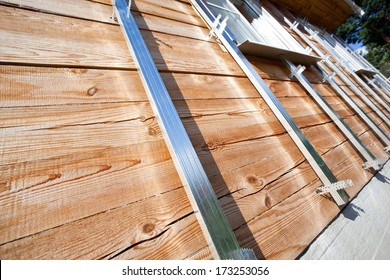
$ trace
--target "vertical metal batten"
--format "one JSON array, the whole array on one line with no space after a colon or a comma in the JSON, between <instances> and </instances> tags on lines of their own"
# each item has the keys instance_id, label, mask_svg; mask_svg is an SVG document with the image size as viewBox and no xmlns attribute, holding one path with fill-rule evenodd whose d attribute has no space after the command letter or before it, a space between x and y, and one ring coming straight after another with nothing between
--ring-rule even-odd
<instances>
[{"instance_id":1,"label":"vertical metal batten","mask_svg":"<svg viewBox=\"0 0 390 280\"><path fill-rule=\"evenodd\" d=\"M367 162L363 163L363 168L372 168L376 170L381 170L383 160L377 160L373 154L368 150L360 140L343 120L332 108L320 94L316 90L302 73L304 71L298 71L298 67L297 67L290 61L286 58L282 56L281 59L292 73L291 75L294 76L312 97L316 102L326 113L333 121L336 125L342 132L344 135Z\"/></svg>"},{"instance_id":2,"label":"vertical metal batten","mask_svg":"<svg viewBox=\"0 0 390 280\"><path fill-rule=\"evenodd\" d=\"M389 97L390 95L390 86L387 81L383 76L383 75L376 74L375 76L374 74L374 76L381 85L382 89L385 89L386 91L386 93Z\"/></svg>"},{"instance_id":3,"label":"vertical metal batten","mask_svg":"<svg viewBox=\"0 0 390 280\"><path fill-rule=\"evenodd\" d=\"M368 84L373 86L375 90L381 94L383 99L385 99L387 103L387 105L389 104L390 100L389 96L385 93L385 90L383 90L375 83L376 79L375 78L371 79L365 75L363 74L362 76L364 77Z\"/></svg>"},{"instance_id":4,"label":"vertical metal batten","mask_svg":"<svg viewBox=\"0 0 390 280\"><path fill-rule=\"evenodd\" d=\"M286 130L292 139L309 163L321 181L326 186L330 186L334 184L340 185L344 185L344 181L338 182L334 175L309 141L299 128L280 102L275 96L247 59L241 52L235 44L230 38L232 37L227 30L219 30L216 26L215 21L218 17L212 14L204 0L190 0L190 1L194 7L206 22L210 28L214 29L215 34L227 50L232 56L252 83L269 107ZM344 189L332 189L331 187L330 193L338 205L342 205L349 201L349 196ZM351 185L350 180L345 185Z\"/></svg>"},{"instance_id":5,"label":"vertical metal batten","mask_svg":"<svg viewBox=\"0 0 390 280\"><path fill-rule=\"evenodd\" d=\"M340 61L346 71L362 86L370 93L372 97L388 111L389 111L389 107L371 88L353 71L342 61ZM381 111L365 94L364 92L363 92L355 86L353 82L350 82L349 86L353 87L354 88L356 93L366 102L366 104L373 108L377 113L386 123L390 128L390 119L385 115ZM309 29L305 27L308 32L321 44L334 56L337 57L331 47L325 42L316 34Z\"/></svg>"},{"instance_id":6,"label":"vertical metal batten","mask_svg":"<svg viewBox=\"0 0 390 280\"><path fill-rule=\"evenodd\" d=\"M363 92L342 72L328 57L301 32L298 28L299 22L292 23L277 9L268 1L264 0L272 9L275 12L281 17L285 19L284 20L295 33L311 48L322 58L324 63L342 79L353 91L357 95L372 109L376 112L379 117L389 125L390 121L371 100L367 98ZM349 98L349 100L346 100L348 104L355 108L358 108L359 110L355 110L359 115L366 123L377 135L387 147L384 149L390 150L389 142L389 138L387 136L366 114L353 100ZM288 12L292 18L296 18L293 15Z\"/></svg>"},{"instance_id":7,"label":"vertical metal batten","mask_svg":"<svg viewBox=\"0 0 390 280\"><path fill-rule=\"evenodd\" d=\"M318 62L317 67L317 69L321 72L330 85L344 100L365 122L374 132L382 141L386 146L384 147L389 147L390 149L390 140L388 137L364 112L348 95L333 79Z\"/></svg>"},{"instance_id":8,"label":"vertical metal batten","mask_svg":"<svg viewBox=\"0 0 390 280\"><path fill-rule=\"evenodd\" d=\"M139 72L142 81L152 107L177 170L181 179L209 246L212 254L215 259L257 259L252 250L245 249L241 249L235 236L220 206L217 198L182 123L172 101L146 45L135 21L128 7L126 0L115 0L115 7L118 19L127 40L128 45Z\"/></svg>"}]
</instances>

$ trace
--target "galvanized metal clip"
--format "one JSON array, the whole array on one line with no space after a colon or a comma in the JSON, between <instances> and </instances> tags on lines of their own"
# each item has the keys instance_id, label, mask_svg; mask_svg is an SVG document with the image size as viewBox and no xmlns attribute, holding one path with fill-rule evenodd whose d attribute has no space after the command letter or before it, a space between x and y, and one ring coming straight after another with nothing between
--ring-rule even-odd
<instances>
[{"instance_id":1,"label":"galvanized metal clip","mask_svg":"<svg viewBox=\"0 0 390 280\"><path fill-rule=\"evenodd\" d=\"M292 70L290 75L289 76L290 79L297 75L300 75L306 68L305 66L299 65L294 69Z\"/></svg>"},{"instance_id":2,"label":"galvanized metal clip","mask_svg":"<svg viewBox=\"0 0 390 280\"><path fill-rule=\"evenodd\" d=\"M378 158L372 161L366 162L362 165L363 169L367 169L372 168L375 170L380 170L386 162L389 159L386 157L380 157L382 158Z\"/></svg>"},{"instance_id":3,"label":"galvanized metal clip","mask_svg":"<svg viewBox=\"0 0 390 280\"><path fill-rule=\"evenodd\" d=\"M314 50L310 47L307 47L305 50L306 53L309 54Z\"/></svg>"},{"instance_id":4,"label":"galvanized metal clip","mask_svg":"<svg viewBox=\"0 0 390 280\"><path fill-rule=\"evenodd\" d=\"M327 185L322 186L318 188L316 192L320 194L329 193L332 191L336 191L339 190L347 188L345 187L349 187L353 186L353 184L352 180L348 179L349 180L344 180L340 181Z\"/></svg>"},{"instance_id":5,"label":"galvanized metal clip","mask_svg":"<svg viewBox=\"0 0 390 280\"><path fill-rule=\"evenodd\" d=\"M347 201L342 198L338 192L339 191L345 189L346 187L350 187L354 185L353 184L352 180L348 179L348 180L339 181L334 183L317 188L317 193L320 194L327 194L327 193L331 194L334 200L339 206L344 205Z\"/></svg>"},{"instance_id":6,"label":"galvanized metal clip","mask_svg":"<svg viewBox=\"0 0 390 280\"><path fill-rule=\"evenodd\" d=\"M329 63L331 55L329 54L325 55L322 57L321 63L327 62L328 61Z\"/></svg>"},{"instance_id":7,"label":"galvanized metal clip","mask_svg":"<svg viewBox=\"0 0 390 280\"><path fill-rule=\"evenodd\" d=\"M227 25L228 17L226 16L222 22L220 22L221 16L222 18L221 14L218 14L218 15L215 19L212 24L210 34L209 32L209 37L213 37L218 38L218 35L223 33Z\"/></svg>"},{"instance_id":8,"label":"galvanized metal clip","mask_svg":"<svg viewBox=\"0 0 390 280\"><path fill-rule=\"evenodd\" d=\"M315 32L312 32L309 38L311 39L316 38L319 33L318 31L313 31Z\"/></svg>"},{"instance_id":9,"label":"galvanized metal clip","mask_svg":"<svg viewBox=\"0 0 390 280\"><path fill-rule=\"evenodd\" d=\"M296 21L295 20L292 24L288 23L289 24L291 29L294 29L298 27L299 25L300 24Z\"/></svg>"},{"instance_id":10,"label":"galvanized metal clip","mask_svg":"<svg viewBox=\"0 0 390 280\"><path fill-rule=\"evenodd\" d=\"M327 80L333 79L333 77L337 74L334 72L333 72L329 73L329 74L324 76L322 80L322 82L329 81Z\"/></svg>"}]
</instances>

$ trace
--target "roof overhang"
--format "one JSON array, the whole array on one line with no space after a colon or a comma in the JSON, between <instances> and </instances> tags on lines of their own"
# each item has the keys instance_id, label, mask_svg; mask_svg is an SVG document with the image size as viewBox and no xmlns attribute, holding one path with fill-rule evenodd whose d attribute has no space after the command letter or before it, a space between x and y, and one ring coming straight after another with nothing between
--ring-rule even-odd
<instances>
[{"instance_id":1,"label":"roof overhang","mask_svg":"<svg viewBox=\"0 0 390 280\"><path fill-rule=\"evenodd\" d=\"M275 3L283 6L290 10L294 14L302 18L306 18L312 23L322 28L325 28L329 31L333 31L347 19L351 15L355 12L361 12L361 8L356 5L353 0L326 0L328 1L320 0L270 0Z\"/></svg>"}]
</instances>

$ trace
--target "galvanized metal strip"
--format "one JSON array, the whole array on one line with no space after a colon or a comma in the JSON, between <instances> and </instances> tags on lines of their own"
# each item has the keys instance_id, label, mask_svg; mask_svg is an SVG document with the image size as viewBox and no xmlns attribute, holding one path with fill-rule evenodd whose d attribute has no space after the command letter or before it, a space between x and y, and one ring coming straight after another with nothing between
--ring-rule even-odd
<instances>
[{"instance_id":1,"label":"galvanized metal strip","mask_svg":"<svg viewBox=\"0 0 390 280\"><path fill-rule=\"evenodd\" d=\"M326 113L333 121L342 132L352 145L368 163L375 162L376 160L375 156L371 153L354 133L351 129L337 113L333 109L307 79L301 71L297 71L298 67L297 67L290 61L286 58L282 56L281 59L289 69L293 75L312 97L316 102ZM378 165L375 169L378 170L382 167Z\"/></svg>"},{"instance_id":2,"label":"galvanized metal strip","mask_svg":"<svg viewBox=\"0 0 390 280\"><path fill-rule=\"evenodd\" d=\"M339 62L344 66L344 69L362 86L370 93L370 95L388 111L390 112L389 106L363 81L354 71L349 68L347 64L342 61ZM358 90L361 94L358 95L362 98L363 98L368 105L373 104L377 109L376 111L385 122L390 126L390 120L381 112L379 108L377 108L367 96L359 89ZM334 52L332 48L323 40L318 36L314 36L315 39L320 43L335 57L337 57ZM310 32L313 32L309 29L306 29ZM355 83L351 83L352 86Z\"/></svg>"},{"instance_id":3,"label":"galvanized metal strip","mask_svg":"<svg viewBox=\"0 0 390 280\"><path fill-rule=\"evenodd\" d=\"M390 87L386 82L381 76L377 74L378 75L374 75L374 78L381 87L388 97L390 97Z\"/></svg>"},{"instance_id":4,"label":"galvanized metal strip","mask_svg":"<svg viewBox=\"0 0 390 280\"><path fill-rule=\"evenodd\" d=\"M323 59L322 63L324 63L346 83L349 85L353 83L350 80L333 62L329 60L329 57L324 54L319 48L298 29L299 22L292 23L277 9L268 1L266 1L271 8L273 12L277 13L289 26L301 39ZM386 145L385 149L390 151L390 139L368 116L342 89L333 79L328 79L331 86L347 103L365 122L376 134L382 141ZM323 73L324 77L329 76L329 75L321 65L317 62L317 66ZM292 17L294 16L290 14ZM383 114L382 112L379 113Z\"/></svg>"},{"instance_id":5,"label":"galvanized metal strip","mask_svg":"<svg viewBox=\"0 0 390 280\"><path fill-rule=\"evenodd\" d=\"M279 121L289 134L292 139L309 163L323 184L327 186L338 182L334 175L309 141L267 85L250 63L230 38L232 37L226 29L222 31L216 28L213 30L220 41L235 60L252 83ZM190 1L194 7L210 27L212 28L215 20L219 15L213 15L211 11L208 9L206 1L202 0L190 0ZM345 204L349 199L349 195L343 190L333 190L331 193L332 196L339 205Z\"/></svg>"},{"instance_id":6,"label":"galvanized metal strip","mask_svg":"<svg viewBox=\"0 0 390 280\"><path fill-rule=\"evenodd\" d=\"M217 198L188 136L172 101L146 45L131 12L129 12L126 0L116 0L115 5L117 17L127 40L130 51L139 71L141 79L158 122L169 150L196 215L208 243L214 259L255 259L254 253L250 250L241 249L233 232L218 202Z\"/></svg>"},{"instance_id":7,"label":"galvanized metal strip","mask_svg":"<svg viewBox=\"0 0 390 280\"><path fill-rule=\"evenodd\" d=\"M325 60L325 61L332 71L336 72L337 75L352 89L354 93L360 97L363 101L365 103L387 124L390 128L390 119L371 101L351 80L348 76L347 76L340 70L338 66L326 59ZM298 35L308 43L309 39L298 30L296 26L292 28ZM316 47L312 48L321 56L324 57L324 56L320 54L323 53ZM323 43L320 38L317 37L317 41L321 44L327 49L327 48ZM331 54L332 54L332 50L328 50ZM305 29L309 32L307 28Z\"/></svg>"},{"instance_id":8,"label":"galvanized metal strip","mask_svg":"<svg viewBox=\"0 0 390 280\"><path fill-rule=\"evenodd\" d=\"M380 73L377 74L373 76L381 83L383 89L384 87L387 91L387 93L390 97L390 85L388 79L387 79Z\"/></svg>"},{"instance_id":9,"label":"galvanized metal strip","mask_svg":"<svg viewBox=\"0 0 390 280\"><path fill-rule=\"evenodd\" d=\"M361 118L374 132L382 141L386 146L390 148L390 139L369 117L349 96L334 80L332 77L330 77L323 67L318 63L317 68L324 76L328 76L328 78L326 79L334 91L338 93L338 95L342 97L345 102L358 114Z\"/></svg>"},{"instance_id":10,"label":"galvanized metal strip","mask_svg":"<svg viewBox=\"0 0 390 280\"><path fill-rule=\"evenodd\" d=\"M379 87L375 82L376 82L376 80L375 78L371 79L365 75L363 74L362 76L364 77L369 85L373 86L376 91L379 92L386 101L388 106L390 100L389 96L385 93L385 91L380 88Z\"/></svg>"}]
</instances>

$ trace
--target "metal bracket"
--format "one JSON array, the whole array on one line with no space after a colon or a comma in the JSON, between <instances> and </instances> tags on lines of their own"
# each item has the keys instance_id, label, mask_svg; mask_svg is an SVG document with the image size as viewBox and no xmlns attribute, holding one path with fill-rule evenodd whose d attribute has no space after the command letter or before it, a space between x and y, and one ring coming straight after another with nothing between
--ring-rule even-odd
<instances>
[{"instance_id":1,"label":"metal bracket","mask_svg":"<svg viewBox=\"0 0 390 280\"><path fill-rule=\"evenodd\" d=\"M225 17L223 21L221 23L220 20L222 16L219 13L218 15L213 22L211 26L211 30L209 34L209 38L210 37L218 38L218 35L223 33L227 25L228 17Z\"/></svg>"},{"instance_id":2,"label":"metal bracket","mask_svg":"<svg viewBox=\"0 0 390 280\"><path fill-rule=\"evenodd\" d=\"M388 147L384 147L383 150L388 153L390 152L390 146L386 146Z\"/></svg>"},{"instance_id":3,"label":"metal bracket","mask_svg":"<svg viewBox=\"0 0 390 280\"><path fill-rule=\"evenodd\" d=\"M318 36L319 32L317 31L313 31L315 32L312 32L309 38L312 39L314 39Z\"/></svg>"},{"instance_id":4,"label":"metal bracket","mask_svg":"<svg viewBox=\"0 0 390 280\"><path fill-rule=\"evenodd\" d=\"M118 22L118 20L116 16L115 9L115 1L117 0L112 0L112 4L113 10L112 8L112 13L111 17L110 17L113 21Z\"/></svg>"},{"instance_id":5,"label":"metal bracket","mask_svg":"<svg viewBox=\"0 0 390 280\"><path fill-rule=\"evenodd\" d=\"M322 82L329 81L330 79L334 79L332 78L337 74L334 72L332 72L327 75L323 77Z\"/></svg>"},{"instance_id":6,"label":"metal bracket","mask_svg":"<svg viewBox=\"0 0 390 280\"><path fill-rule=\"evenodd\" d=\"M290 27L292 29L297 28L299 26L299 22L295 21L293 21L295 22L291 24Z\"/></svg>"},{"instance_id":7,"label":"metal bracket","mask_svg":"<svg viewBox=\"0 0 390 280\"><path fill-rule=\"evenodd\" d=\"M353 186L353 184L352 180L348 179L349 180L344 180L317 188L317 190L316 192L320 194L329 193L332 191L336 191L339 190L347 188L345 187L349 187Z\"/></svg>"},{"instance_id":8,"label":"metal bracket","mask_svg":"<svg viewBox=\"0 0 390 280\"><path fill-rule=\"evenodd\" d=\"M353 186L353 184L352 180L348 179L348 180L339 181L334 183L317 188L316 192L319 194L325 194L330 193L335 201L339 206L343 205L347 202L338 195L338 191Z\"/></svg>"},{"instance_id":9,"label":"metal bracket","mask_svg":"<svg viewBox=\"0 0 390 280\"><path fill-rule=\"evenodd\" d=\"M374 79L371 79L367 78L367 80L368 84L373 85L375 83Z\"/></svg>"},{"instance_id":10,"label":"metal bracket","mask_svg":"<svg viewBox=\"0 0 390 280\"><path fill-rule=\"evenodd\" d=\"M306 47L308 48L305 48L305 52L308 54L309 54L314 50L310 47Z\"/></svg>"},{"instance_id":11,"label":"metal bracket","mask_svg":"<svg viewBox=\"0 0 390 280\"><path fill-rule=\"evenodd\" d=\"M388 159L387 157L380 157L382 158L378 158L372 161L366 162L362 165L363 169L368 169L372 168L377 171L381 169Z\"/></svg>"},{"instance_id":12,"label":"metal bracket","mask_svg":"<svg viewBox=\"0 0 390 280\"><path fill-rule=\"evenodd\" d=\"M290 75L289 76L290 79L297 75L299 75L304 72L304 71L306 68L305 66L299 65L294 69L292 70Z\"/></svg>"},{"instance_id":13,"label":"metal bracket","mask_svg":"<svg viewBox=\"0 0 390 280\"><path fill-rule=\"evenodd\" d=\"M328 62L330 62L331 55L329 54L325 55L322 57L321 63Z\"/></svg>"}]
</instances>

